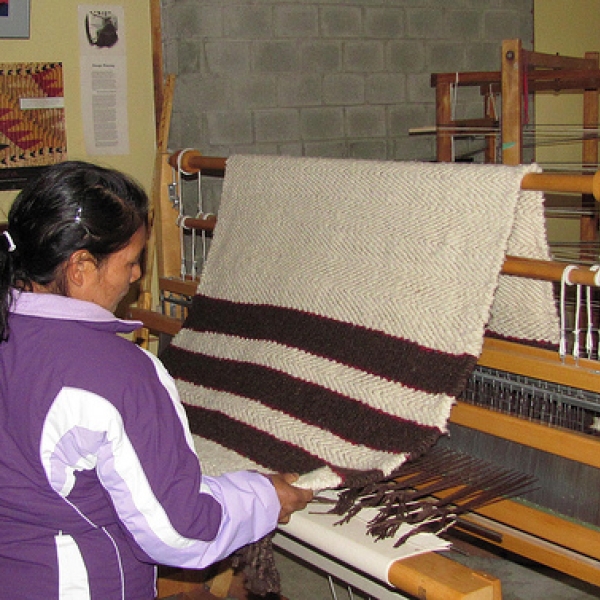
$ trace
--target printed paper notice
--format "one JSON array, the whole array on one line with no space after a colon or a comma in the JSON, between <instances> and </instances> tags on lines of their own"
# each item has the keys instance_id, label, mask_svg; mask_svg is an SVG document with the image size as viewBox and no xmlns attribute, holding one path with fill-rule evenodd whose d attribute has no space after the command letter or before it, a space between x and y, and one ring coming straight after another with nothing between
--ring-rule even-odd
<instances>
[{"instance_id":1,"label":"printed paper notice","mask_svg":"<svg viewBox=\"0 0 600 600\"><path fill-rule=\"evenodd\" d=\"M122 6L96 5L83 5L78 8L80 47L81 92L83 124L86 150L89 155L118 155L129 154L129 131L127 107L127 79L125 42L124 11Z\"/></svg>"}]
</instances>

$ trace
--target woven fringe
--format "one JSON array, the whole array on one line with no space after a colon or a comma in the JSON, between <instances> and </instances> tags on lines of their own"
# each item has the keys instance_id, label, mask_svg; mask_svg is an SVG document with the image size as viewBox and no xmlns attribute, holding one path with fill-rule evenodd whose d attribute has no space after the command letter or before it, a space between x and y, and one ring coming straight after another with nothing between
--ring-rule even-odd
<instances>
[{"instance_id":1,"label":"woven fringe","mask_svg":"<svg viewBox=\"0 0 600 600\"><path fill-rule=\"evenodd\" d=\"M369 484L361 488L353 488L344 490L329 513L344 517L336 524L346 523L364 508L377 508L377 515L367 523L367 533L378 539L395 537L403 522L415 526L410 532L399 537L393 546L398 547L410 537L421 532L441 534L454 525L462 514L475 510L504 498L515 496L533 488L535 481L533 476L506 469L452 450L434 448L431 452L402 466L393 477L380 482Z\"/></svg>"},{"instance_id":2,"label":"woven fringe","mask_svg":"<svg viewBox=\"0 0 600 600\"><path fill-rule=\"evenodd\" d=\"M250 593L254 594L260 597L264 597L271 594L279 595L281 592L281 585L279 573L275 563L272 540L274 534L271 534L252 544L247 545L238 550L232 557L232 564L234 569L243 571L246 581L246 587Z\"/></svg>"},{"instance_id":3,"label":"woven fringe","mask_svg":"<svg viewBox=\"0 0 600 600\"><path fill-rule=\"evenodd\" d=\"M394 546L398 547L414 535L423 532L441 534L456 524L461 515L502 499L514 496L533 489L536 480L533 476L497 466L490 463L450 449L435 448L426 454L405 464L390 478L361 487L345 489L340 494L337 501L318 497L314 501L333 504L328 513L342 516L336 525L343 525L365 508L377 509L377 515L367 523L367 533L377 539L395 537L403 523L416 526L397 539ZM280 593L280 581L273 553L272 534L253 544L243 547L233 557L234 568L243 569L248 590L261 597Z\"/></svg>"}]
</instances>

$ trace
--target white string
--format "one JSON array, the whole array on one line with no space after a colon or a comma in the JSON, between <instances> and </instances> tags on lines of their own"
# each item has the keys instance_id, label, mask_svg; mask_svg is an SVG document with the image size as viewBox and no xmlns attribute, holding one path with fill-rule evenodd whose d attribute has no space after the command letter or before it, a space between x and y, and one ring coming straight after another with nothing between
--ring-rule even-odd
<instances>
[{"instance_id":1,"label":"white string","mask_svg":"<svg viewBox=\"0 0 600 600\"><path fill-rule=\"evenodd\" d=\"M178 154L177 159L177 168L179 173L182 173L188 176L194 175L192 174L194 173L185 171L182 167L182 161L186 153L195 150L194 148L185 148Z\"/></svg>"},{"instance_id":2,"label":"white string","mask_svg":"<svg viewBox=\"0 0 600 600\"><path fill-rule=\"evenodd\" d=\"M488 101L487 112L492 115L492 119L497 120L498 118L498 110L496 106L496 96L493 91L491 82L490 85L488 96L487 95ZM496 162L498 159L498 144L495 144L493 162Z\"/></svg>"},{"instance_id":3,"label":"white string","mask_svg":"<svg viewBox=\"0 0 600 600\"><path fill-rule=\"evenodd\" d=\"M600 265L594 265L590 267L591 271L595 272L594 280L593 282L595 287L600 287Z\"/></svg>"},{"instance_id":4,"label":"white string","mask_svg":"<svg viewBox=\"0 0 600 600\"><path fill-rule=\"evenodd\" d=\"M595 348L594 347L594 340L593 333L594 329L592 303L592 290L591 286L587 286L587 295L586 299L587 313L587 323L586 346L586 350L588 358L593 358ZM597 264L590 267L590 271L595 272L594 279L594 286L600 286L600 265ZM600 358L600 352L598 352L598 358Z\"/></svg>"},{"instance_id":5,"label":"white string","mask_svg":"<svg viewBox=\"0 0 600 600\"><path fill-rule=\"evenodd\" d=\"M185 250L184 235L185 223L182 188L182 174L187 175L193 175L193 173L188 172L183 169L182 164L183 159L186 153L195 150L192 148L186 148L181 150L177 157L177 188L179 191L179 214L178 218L180 246L181 259L180 268L180 275L181 279L185 279L187 275L187 270L185 258ZM192 265L192 270L195 268Z\"/></svg>"},{"instance_id":6,"label":"white string","mask_svg":"<svg viewBox=\"0 0 600 600\"><path fill-rule=\"evenodd\" d=\"M581 299L582 295L581 290L582 285L577 285L576 288L575 314L574 319L574 326L573 333L574 337L573 344L573 356L576 361L579 359L580 353L580 333Z\"/></svg>"},{"instance_id":7,"label":"white string","mask_svg":"<svg viewBox=\"0 0 600 600\"><path fill-rule=\"evenodd\" d=\"M560 299L560 330L559 351L559 355L562 361L566 357L567 339L566 312L566 285L573 285L569 278L569 276L572 270L576 269L576 265L569 265L564 268L561 278Z\"/></svg>"},{"instance_id":8,"label":"white string","mask_svg":"<svg viewBox=\"0 0 600 600\"><path fill-rule=\"evenodd\" d=\"M199 171L198 176L198 218L205 219L206 217L204 213L203 202L202 179L201 173ZM206 262L207 254L207 239L206 232L204 229L201 231L202 253L202 258L201 269L203 269ZM196 277L196 258L195 247L194 250L194 277Z\"/></svg>"},{"instance_id":9,"label":"white string","mask_svg":"<svg viewBox=\"0 0 600 600\"><path fill-rule=\"evenodd\" d=\"M450 85L451 109L451 120L455 122L456 116L456 110L458 99L458 94L459 74L460 73L456 72L455 77L455 83ZM453 134L451 137L451 161L455 162L456 157L455 142L455 137Z\"/></svg>"},{"instance_id":10,"label":"white string","mask_svg":"<svg viewBox=\"0 0 600 600\"><path fill-rule=\"evenodd\" d=\"M455 83L450 85L451 109L451 118L453 122L456 118L456 109L458 98L459 72L455 72Z\"/></svg>"},{"instance_id":11,"label":"white string","mask_svg":"<svg viewBox=\"0 0 600 600\"><path fill-rule=\"evenodd\" d=\"M487 111L492 113L492 118L496 121L498 112L497 114L496 98L494 92L493 94L493 89L492 84L489 85L488 104L488 108L491 110Z\"/></svg>"},{"instance_id":12,"label":"white string","mask_svg":"<svg viewBox=\"0 0 600 600\"><path fill-rule=\"evenodd\" d=\"M191 234L191 246L190 250L191 258L191 275L192 279L196 279L197 273L196 243L197 237L197 231L194 229L192 229ZM199 173L197 174L198 180L198 202L198 210L201 205L202 201L201 196L201 174Z\"/></svg>"},{"instance_id":13,"label":"white string","mask_svg":"<svg viewBox=\"0 0 600 600\"><path fill-rule=\"evenodd\" d=\"M585 345L587 358L591 359L594 351L593 332L592 298L591 297L591 287L587 285L586 290L586 318L587 322L586 329L586 341Z\"/></svg>"},{"instance_id":14,"label":"white string","mask_svg":"<svg viewBox=\"0 0 600 600\"><path fill-rule=\"evenodd\" d=\"M180 279L185 279L187 272L186 270L185 253L184 232L185 220L183 208L183 204L181 182L182 182L181 175L181 171L179 167L179 156L178 158L177 181L177 188L179 191L179 197L178 216L177 223L179 226L180 258Z\"/></svg>"},{"instance_id":15,"label":"white string","mask_svg":"<svg viewBox=\"0 0 600 600\"><path fill-rule=\"evenodd\" d=\"M337 595L334 586L332 577L329 574L328 577L328 581L331 594L333 600L337 600Z\"/></svg>"}]
</instances>

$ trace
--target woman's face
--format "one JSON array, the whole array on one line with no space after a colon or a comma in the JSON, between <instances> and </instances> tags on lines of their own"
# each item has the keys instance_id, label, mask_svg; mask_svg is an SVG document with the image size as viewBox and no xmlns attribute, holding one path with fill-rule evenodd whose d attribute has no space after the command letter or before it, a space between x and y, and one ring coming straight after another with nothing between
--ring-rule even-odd
<instances>
[{"instance_id":1,"label":"woman's face","mask_svg":"<svg viewBox=\"0 0 600 600\"><path fill-rule=\"evenodd\" d=\"M93 269L88 274L85 286L73 295L79 299L89 301L99 305L113 313L120 302L128 292L130 285L141 277L141 270L140 259L146 243L147 232L145 227L141 227L132 237L128 245L111 255L98 266L93 265Z\"/></svg>"}]
</instances>

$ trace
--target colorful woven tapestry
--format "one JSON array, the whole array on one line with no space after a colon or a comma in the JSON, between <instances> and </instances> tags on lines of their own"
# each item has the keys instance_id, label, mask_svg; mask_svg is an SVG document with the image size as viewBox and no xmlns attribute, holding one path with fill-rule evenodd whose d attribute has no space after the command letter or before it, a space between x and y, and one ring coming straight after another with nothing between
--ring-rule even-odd
<instances>
[{"instance_id":1,"label":"colorful woven tapestry","mask_svg":"<svg viewBox=\"0 0 600 600\"><path fill-rule=\"evenodd\" d=\"M358 485L390 476L408 459L423 454L445 431L451 408L476 363L486 330L507 338L540 344L557 344L559 327L551 284L499 275L506 254L548 259L541 192L520 192L521 177L536 167L389 162L234 155L228 161L216 231L203 277L184 327L161 357L176 380L186 408L204 472L214 474L243 468L301 473L301 485L315 489Z\"/></svg>"},{"instance_id":2,"label":"colorful woven tapestry","mask_svg":"<svg viewBox=\"0 0 600 600\"><path fill-rule=\"evenodd\" d=\"M67 156L63 91L63 72L61 63L37 63L0 63L0 169L8 169L16 167L36 167L54 164L65 160Z\"/></svg>"}]
</instances>

